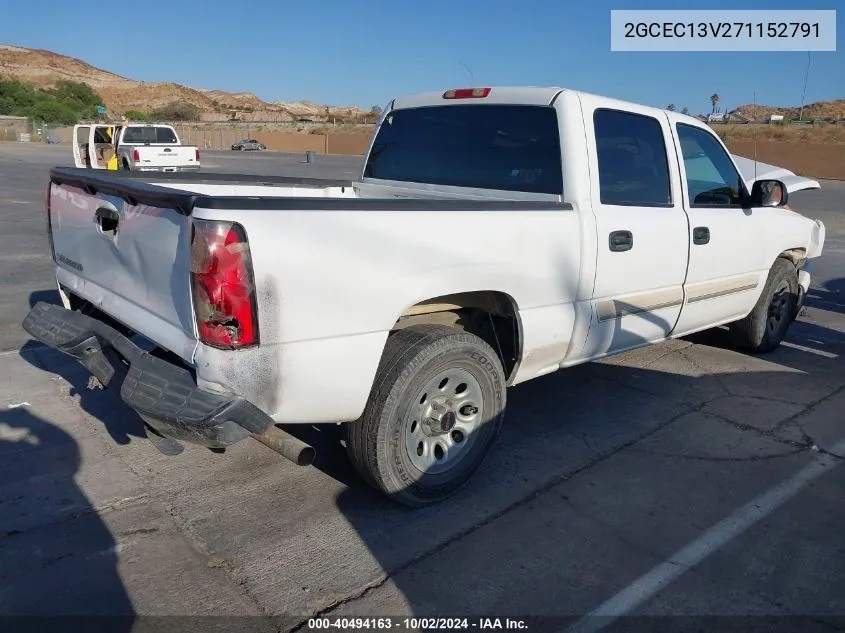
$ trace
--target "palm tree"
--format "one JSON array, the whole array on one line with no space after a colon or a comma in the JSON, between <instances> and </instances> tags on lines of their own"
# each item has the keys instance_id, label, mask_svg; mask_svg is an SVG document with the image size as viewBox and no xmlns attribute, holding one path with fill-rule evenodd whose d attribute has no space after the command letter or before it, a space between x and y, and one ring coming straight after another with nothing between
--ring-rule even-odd
<instances>
[{"instance_id":1,"label":"palm tree","mask_svg":"<svg viewBox=\"0 0 845 633\"><path fill-rule=\"evenodd\" d=\"M712 106L712 110L711 113L715 113L716 109L716 106L720 100L720 98L718 94L714 93L710 98Z\"/></svg>"},{"instance_id":2,"label":"palm tree","mask_svg":"<svg viewBox=\"0 0 845 633\"><path fill-rule=\"evenodd\" d=\"M681 111L681 113L687 115L689 112L688 108L685 106L684 106Z\"/></svg>"},{"instance_id":3,"label":"palm tree","mask_svg":"<svg viewBox=\"0 0 845 633\"><path fill-rule=\"evenodd\" d=\"M668 104L670 105L667 105L666 109L670 111L674 111L676 110L676 106L672 103Z\"/></svg>"}]
</instances>

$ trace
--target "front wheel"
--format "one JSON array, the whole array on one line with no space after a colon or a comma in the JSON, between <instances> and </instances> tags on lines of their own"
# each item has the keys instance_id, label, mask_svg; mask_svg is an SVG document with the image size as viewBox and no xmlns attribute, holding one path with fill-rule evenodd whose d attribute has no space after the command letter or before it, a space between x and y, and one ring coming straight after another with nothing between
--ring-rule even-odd
<instances>
[{"instance_id":1,"label":"front wheel","mask_svg":"<svg viewBox=\"0 0 845 633\"><path fill-rule=\"evenodd\" d=\"M760 354L772 351L781 343L789 327L796 317L799 297L799 288L797 270L791 262L779 257L772 267L763 290L753 310L747 317L730 325L730 333L733 344L738 348Z\"/></svg>"},{"instance_id":2,"label":"front wheel","mask_svg":"<svg viewBox=\"0 0 845 633\"><path fill-rule=\"evenodd\" d=\"M389 336L367 405L361 418L347 425L347 450L354 467L371 485L399 503L410 506L422 506L440 502L465 486L487 456L501 428L506 402L506 379L500 361L491 347L477 336L445 326L426 325L406 328Z\"/></svg>"}]
</instances>

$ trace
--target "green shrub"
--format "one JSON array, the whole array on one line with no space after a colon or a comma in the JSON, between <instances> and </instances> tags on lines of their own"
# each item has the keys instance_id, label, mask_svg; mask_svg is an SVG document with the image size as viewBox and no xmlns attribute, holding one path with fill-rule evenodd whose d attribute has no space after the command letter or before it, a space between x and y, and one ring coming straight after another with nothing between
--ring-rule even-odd
<instances>
[{"instance_id":1,"label":"green shrub","mask_svg":"<svg viewBox=\"0 0 845 633\"><path fill-rule=\"evenodd\" d=\"M173 102L151 112L150 119L155 119L165 121L199 121L201 118L201 113L198 107L192 104L185 102Z\"/></svg>"},{"instance_id":2,"label":"green shrub","mask_svg":"<svg viewBox=\"0 0 845 633\"><path fill-rule=\"evenodd\" d=\"M71 125L84 118L94 118L97 114L96 109L103 101L87 84L81 82L61 81L53 89L38 89L29 84L14 80L4 80L0 79L0 115L23 116L50 124Z\"/></svg>"},{"instance_id":3,"label":"green shrub","mask_svg":"<svg viewBox=\"0 0 845 633\"><path fill-rule=\"evenodd\" d=\"M138 111L132 110L127 111L123 114L125 118L131 121L138 121L140 122L147 121L149 117L146 113Z\"/></svg>"}]
</instances>

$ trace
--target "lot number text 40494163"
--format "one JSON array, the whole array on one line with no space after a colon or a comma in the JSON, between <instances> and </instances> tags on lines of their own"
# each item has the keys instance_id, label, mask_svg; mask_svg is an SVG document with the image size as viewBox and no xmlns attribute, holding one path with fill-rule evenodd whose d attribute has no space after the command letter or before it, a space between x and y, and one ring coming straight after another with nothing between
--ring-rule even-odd
<instances>
[{"instance_id":1,"label":"lot number text 40494163","mask_svg":"<svg viewBox=\"0 0 845 633\"><path fill-rule=\"evenodd\" d=\"M479 618L411 617L316 617L308 620L307 625L308 631L327 630L399 630L408 631L431 630L527 630L528 626L525 620L508 618Z\"/></svg>"}]
</instances>

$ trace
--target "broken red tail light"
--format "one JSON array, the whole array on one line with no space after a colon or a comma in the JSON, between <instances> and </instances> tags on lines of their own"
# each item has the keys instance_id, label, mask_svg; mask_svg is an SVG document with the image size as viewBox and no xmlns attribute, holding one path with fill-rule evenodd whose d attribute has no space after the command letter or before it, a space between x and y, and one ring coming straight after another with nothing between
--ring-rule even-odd
<instances>
[{"instance_id":1,"label":"broken red tail light","mask_svg":"<svg viewBox=\"0 0 845 633\"><path fill-rule=\"evenodd\" d=\"M257 345L259 341L256 301L251 256L248 242L243 228L237 223L194 219L192 223L191 268L191 283L195 317L200 341L215 348L236 349Z\"/></svg>"},{"instance_id":2,"label":"broken red tail light","mask_svg":"<svg viewBox=\"0 0 845 633\"><path fill-rule=\"evenodd\" d=\"M488 96L491 90L490 88L465 88L461 89L455 89L444 92L443 99L454 99L477 98L484 98Z\"/></svg>"},{"instance_id":3,"label":"broken red tail light","mask_svg":"<svg viewBox=\"0 0 845 633\"><path fill-rule=\"evenodd\" d=\"M140 155L138 149L134 149L133 152L133 161L137 163L138 162L140 162Z\"/></svg>"}]
</instances>

